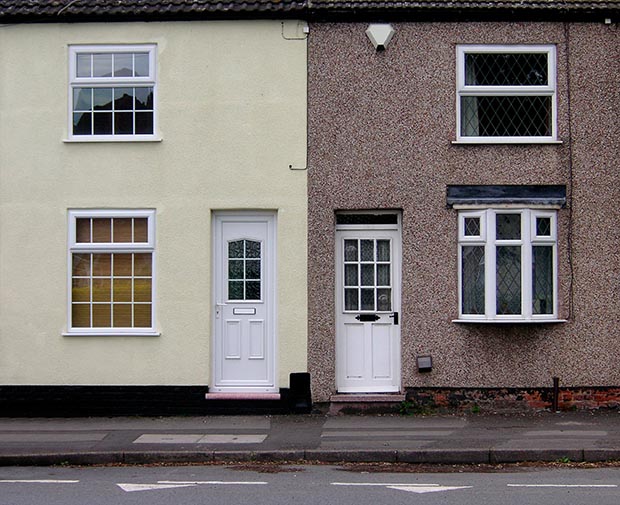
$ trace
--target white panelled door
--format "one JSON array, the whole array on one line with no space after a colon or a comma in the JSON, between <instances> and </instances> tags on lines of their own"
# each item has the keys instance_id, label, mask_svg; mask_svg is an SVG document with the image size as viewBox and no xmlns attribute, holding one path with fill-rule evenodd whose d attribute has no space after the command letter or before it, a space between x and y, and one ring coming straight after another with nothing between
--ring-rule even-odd
<instances>
[{"instance_id":1,"label":"white panelled door","mask_svg":"<svg viewBox=\"0 0 620 505\"><path fill-rule=\"evenodd\" d=\"M400 391L400 323L399 318L400 304L401 246L399 216L392 215L397 224L391 224L391 219L368 219L371 224L364 224L364 214L352 220L355 224L337 224L336 241L336 304L336 374L338 392L365 393L396 392Z\"/></svg>"},{"instance_id":2,"label":"white panelled door","mask_svg":"<svg viewBox=\"0 0 620 505\"><path fill-rule=\"evenodd\" d=\"M214 242L213 272L214 288L214 384L209 390L216 392L276 392L275 375L276 325L275 316L276 213L258 212L214 212L213 224Z\"/></svg>"}]
</instances>

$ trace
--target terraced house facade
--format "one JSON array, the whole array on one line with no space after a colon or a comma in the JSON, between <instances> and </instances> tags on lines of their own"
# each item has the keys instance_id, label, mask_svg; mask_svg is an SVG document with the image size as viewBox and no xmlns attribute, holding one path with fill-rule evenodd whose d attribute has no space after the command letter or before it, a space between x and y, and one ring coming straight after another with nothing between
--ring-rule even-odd
<instances>
[{"instance_id":1,"label":"terraced house facade","mask_svg":"<svg viewBox=\"0 0 620 505\"><path fill-rule=\"evenodd\" d=\"M616 205L620 143L620 46L618 1L390 2L347 1L223 3L204 1L12 1L0 6L0 406L8 414L197 413L247 410L277 412L308 411L312 401L332 409L414 406L477 409L618 406L620 391L618 315L620 271Z\"/></svg>"}]
</instances>

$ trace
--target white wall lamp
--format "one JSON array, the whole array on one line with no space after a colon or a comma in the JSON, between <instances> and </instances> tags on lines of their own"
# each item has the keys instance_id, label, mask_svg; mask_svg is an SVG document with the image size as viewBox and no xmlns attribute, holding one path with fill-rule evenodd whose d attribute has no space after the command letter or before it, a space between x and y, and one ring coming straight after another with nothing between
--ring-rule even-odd
<instances>
[{"instance_id":1,"label":"white wall lamp","mask_svg":"<svg viewBox=\"0 0 620 505\"><path fill-rule=\"evenodd\" d=\"M365 32L377 51L381 51L386 49L393 36L395 31L391 24L370 24Z\"/></svg>"}]
</instances>

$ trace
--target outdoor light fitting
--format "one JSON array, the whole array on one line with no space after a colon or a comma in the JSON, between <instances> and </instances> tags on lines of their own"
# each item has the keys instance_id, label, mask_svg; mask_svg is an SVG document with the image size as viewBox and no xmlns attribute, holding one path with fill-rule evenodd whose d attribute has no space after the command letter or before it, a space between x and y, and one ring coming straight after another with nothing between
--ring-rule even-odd
<instances>
[{"instance_id":1,"label":"outdoor light fitting","mask_svg":"<svg viewBox=\"0 0 620 505\"><path fill-rule=\"evenodd\" d=\"M389 24L370 24L365 32L377 51L381 51L386 49L393 36L395 32L394 28Z\"/></svg>"}]
</instances>

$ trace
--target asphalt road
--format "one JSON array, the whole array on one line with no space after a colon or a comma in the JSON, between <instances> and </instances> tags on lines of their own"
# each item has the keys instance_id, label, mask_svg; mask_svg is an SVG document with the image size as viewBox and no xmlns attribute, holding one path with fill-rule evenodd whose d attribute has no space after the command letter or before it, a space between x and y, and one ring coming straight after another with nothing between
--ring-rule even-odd
<instances>
[{"instance_id":1,"label":"asphalt road","mask_svg":"<svg viewBox=\"0 0 620 505\"><path fill-rule=\"evenodd\" d=\"M620 501L620 468L572 469L550 469L542 468L496 473L399 473L347 471L335 466L306 466L260 467L244 466L236 468L215 466L95 467L70 468L64 467L6 467L0 469L0 505L95 505L137 504L162 505L166 504L261 505L337 505L416 504L469 505L473 504L498 505L583 505L593 503L597 505L618 505Z\"/></svg>"}]
</instances>

